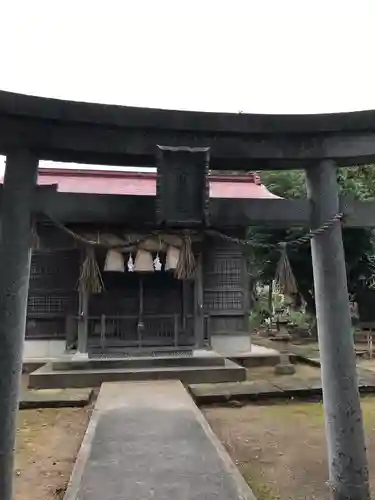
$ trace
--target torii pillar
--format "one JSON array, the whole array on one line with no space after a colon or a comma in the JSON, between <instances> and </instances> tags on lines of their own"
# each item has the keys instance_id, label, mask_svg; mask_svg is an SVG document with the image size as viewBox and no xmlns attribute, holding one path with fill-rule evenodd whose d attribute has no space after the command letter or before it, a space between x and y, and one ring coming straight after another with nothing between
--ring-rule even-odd
<instances>
[{"instance_id":1,"label":"torii pillar","mask_svg":"<svg viewBox=\"0 0 375 500\"><path fill-rule=\"evenodd\" d=\"M322 234L313 237L311 244L317 320L320 354L328 456L330 485L333 500L369 500L370 496L365 441L356 368L356 358L349 306L346 271L341 225L337 223ZM317 228L330 219L340 211L336 164L331 161L325 161L306 170L308 196L311 202L312 214L312 228Z\"/></svg>"},{"instance_id":2,"label":"torii pillar","mask_svg":"<svg viewBox=\"0 0 375 500\"><path fill-rule=\"evenodd\" d=\"M31 220L32 206L37 179L38 159L28 151L14 151L7 154L2 200L1 215L0 270L0 490L1 500L13 500L14 450L16 427L16 418L18 407L18 397L22 367L22 356L26 317L30 266Z\"/></svg>"}]
</instances>

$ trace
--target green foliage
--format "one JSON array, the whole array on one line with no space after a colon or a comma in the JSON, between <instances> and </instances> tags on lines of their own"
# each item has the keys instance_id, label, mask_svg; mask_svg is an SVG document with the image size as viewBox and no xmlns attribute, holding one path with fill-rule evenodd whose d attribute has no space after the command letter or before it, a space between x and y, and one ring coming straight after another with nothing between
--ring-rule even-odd
<instances>
[{"instance_id":1,"label":"green foliage","mask_svg":"<svg viewBox=\"0 0 375 500\"><path fill-rule=\"evenodd\" d=\"M261 178L264 185L273 193L284 198L302 198L306 197L305 179L304 172L300 170L286 170L282 171L267 171L263 172Z\"/></svg>"},{"instance_id":2,"label":"green foliage","mask_svg":"<svg viewBox=\"0 0 375 500\"><path fill-rule=\"evenodd\" d=\"M374 240L372 231L366 229L344 228L343 233L348 279L349 290L354 294L360 279L368 279L373 273L373 267L371 263L374 253ZM306 233L306 229L271 230L266 228L249 228L247 236L257 242L275 245L272 249L251 248L249 257L251 262L255 265L258 278L262 282L267 283L274 278L279 254L277 243L281 241L292 241ZM355 199L364 200L375 199L375 166L370 165L339 169L338 178L341 194ZM304 245L297 247L289 247L288 256L301 294L306 301L309 312L314 313L315 305L313 298L313 281L310 246ZM262 181L270 191L284 198L306 198L305 176L303 171L286 170L284 171L269 171L262 173Z\"/></svg>"},{"instance_id":3,"label":"green foliage","mask_svg":"<svg viewBox=\"0 0 375 500\"><path fill-rule=\"evenodd\" d=\"M249 327L249 330L253 332L256 329L263 325L264 321L264 317L263 316L257 309L253 309L250 313L249 315L249 319L248 323Z\"/></svg>"},{"instance_id":4,"label":"green foliage","mask_svg":"<svg viewBox=\"0 0 375 500\"><path fill-rule=\"evenodd\" d=\"M249 325L251 330L255 329L266 324L269 319L275 321L278 313L274 312L282 310L292 326L308 328L311 322L311 317L303 310L293 310L293 300L274 289L272 291L272 306L270 310L269 298L269 286L259 286L256 293L257 299L249 315Z\"/></svg>"},{"instance_id":5,"label":"green foliage","mask_svg":"<svg viewBox=\"0 0 375 500\"><path fill-rule=\"evenodd\" d=\"M338 179L341 189L342 194L361 200L371 200L375 199L375 165L365 165L363 166L359 166L340 169L338 173Z\"/></svg>"},{"instance_id":6,"label":"green foliage","mask_svg":"<svg viewBox=\"0 0 375 500\"><path fill-rule=\"evenodd\" d=\"M375 199L375 165L365 165L346 168L338 169L338 180L340 187L341 194L360 200L366 200ZM285 198L306 198L305 176L304 172L300 170L286 170L284 171L265 171L262 175L262 181L271 192Z\"/></svg>"},{"instance_id":7,"label":"green foliage","mask_svg":"<svg viewBox=\"0 0 375 500\"><path fill-rule=\"evenodd\" d=\"M289 324L298 327L308 328L310 326L311 318L307 315L305 311L295 310L291 309L288 316Z\"/></svg>"}]
</instances>

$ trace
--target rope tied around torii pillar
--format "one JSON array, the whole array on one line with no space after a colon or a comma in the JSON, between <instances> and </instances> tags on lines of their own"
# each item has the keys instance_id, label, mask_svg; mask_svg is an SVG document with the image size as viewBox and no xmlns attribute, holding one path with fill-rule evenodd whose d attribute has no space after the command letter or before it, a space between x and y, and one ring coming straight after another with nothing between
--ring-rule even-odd
<instances>
[{"instance_id":1,"label":"rope tied around torii pillar","mask_svg":"<svg viewBox=\"0 0 375 500\"><path fill-rule=\"evenodd\" d=\"M298 285L296 280L289 260L287 248L288 246L293 247L297 247L311 242L314 237L322 234L335 225L336 222L341 221L343 217L343 213L338 213L322 225L299 238L298 239L287 242L286 241L278 243L280 251L280 255L276 270L274 281L279 290L285 295L290 296L294 296L298 294Z\"/></svg>"},{"instance_id":2,"label":"rope tied around torii pillar","mask_svg":"<svg viewBox=\"0 0 375 500\"><path fill-rule=\"evenodd\" d=\"M298 294L298 285L291 266L288 255L288 247L297 247L309 243L314 237L324 233L337 223L343 219L344 214L340 212L336 214L330 219L316 229L311 230L306 234L299 238L289 241L283 241L276 244L259 243L252 240L242 240L225 234L215 230L207 230L206 233L211 236L218 237L226 241L246 246L268 249L278 248L280 253L279 259L276 268L274 281L277 288L285 295L292 296Z\"/></svg>"}]
</instances>

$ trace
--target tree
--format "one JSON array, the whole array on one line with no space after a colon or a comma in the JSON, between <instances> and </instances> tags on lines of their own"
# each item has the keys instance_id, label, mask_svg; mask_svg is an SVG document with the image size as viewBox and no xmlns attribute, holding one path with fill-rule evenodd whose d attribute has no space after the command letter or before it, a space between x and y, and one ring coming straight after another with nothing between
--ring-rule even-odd
<instances>
[{"instance_id":1,"label":"tree","mask_svg":"<svg viewBox=\"0 0 375 500\"><path fill-rule=\"evenodd\" d=\"M374 269L372 262L374 250L373 232L367 229L343 228L343 237L347 269L349 292L355 293L361 279L367 280L373 273ZM250 257L257 270L258 279L265 283L269 282L274 278L276 267L280 254L277 246L277 242L294 240L306 233L306 229L272 230L261 228L249 228L248 237L256 243L264 243L270 245L269 249L255 247L250 250ZM341 194L357 199L364 200L375 199L375 166L371 165L339 169L338 178ZM306 303L310 313L315 315L315 305L313 289L313 278L310 245L306 244L298 247L288 247L288 255L298 286L299 291ZM273 171L263 172L261 176L263 182L271 192L285 198L297 198L306 197L305 177L303 171L287 170L285 171Z\"/></svg>"}]
</instances>

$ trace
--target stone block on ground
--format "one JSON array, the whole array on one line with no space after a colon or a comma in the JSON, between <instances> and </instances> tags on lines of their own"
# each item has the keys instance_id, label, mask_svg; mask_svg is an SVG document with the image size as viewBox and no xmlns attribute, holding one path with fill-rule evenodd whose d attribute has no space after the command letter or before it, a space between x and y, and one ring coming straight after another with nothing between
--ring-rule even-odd
<instances>
[{"instance_id":1,"label":"stone block on ground","mask_svg":"<svg viewBox=\"0 0 375 500\"><path fill-rule=\"evenodd\" d=\"M273 384L282 391L286 392L301 391L308 391L312 389L308 379L301 378L292 376L282 376L278 377L275 377L272 381Z\"/></svg>"},{"instance_id":2,"label":"stone block on ground","mask_svg":"<svg viewBox=\"0 0 375 500\"><path fill-rule=\"evenodd\" d=\"M82 389L53 389L31 390L27 390L23 392L19 405L20 409L70 407L79 407L86 406L90 402L93 390L89 388L84 388Z\"/></svg>"},{"instance_id":3,"label":"stone block on ground","mask_svg":"<svg viewBox=\"0 0 375 500\"><path fill-rule=\"evenodd\" d=\"M198 402L202 403L223 402L232 399L246 399L253 400L259 398L281 396L281 390L268 381L257 380L255 381L250 381L240 382L233 384L208 384L190 385L189 388L194 397Z\"/></svg>"}]
</instances>

